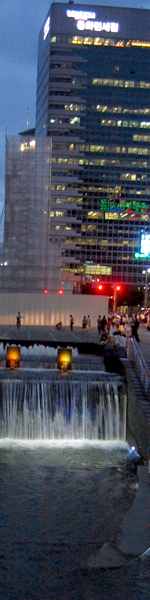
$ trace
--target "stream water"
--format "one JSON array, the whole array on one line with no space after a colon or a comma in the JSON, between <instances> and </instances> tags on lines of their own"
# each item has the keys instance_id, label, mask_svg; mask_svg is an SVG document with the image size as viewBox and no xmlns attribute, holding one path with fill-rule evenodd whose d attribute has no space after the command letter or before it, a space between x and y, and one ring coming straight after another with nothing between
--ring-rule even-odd
<instances>
[{"instance_id":1,"label":"stream water","mask_svg":"<svg viewBox=\"0 0 150 600\"><path fill-rule=\"evenodd\" d=\"M127 448L126 442L71 442L64 441L58 442L19 442L6 439L0 441L0 600L46 600L55 599L64 600L98 600L109 596L101 595L101 586L97 584L100 576L87 573L85 565L87 558L103 545L106 540L113 538L134 499L136 491L136 478L126 471L125 463ZM103 581L103 593L105 588L104 572L101 576ZM95 587L92 581L95 576Z\"/></svg>"}]
</instances>

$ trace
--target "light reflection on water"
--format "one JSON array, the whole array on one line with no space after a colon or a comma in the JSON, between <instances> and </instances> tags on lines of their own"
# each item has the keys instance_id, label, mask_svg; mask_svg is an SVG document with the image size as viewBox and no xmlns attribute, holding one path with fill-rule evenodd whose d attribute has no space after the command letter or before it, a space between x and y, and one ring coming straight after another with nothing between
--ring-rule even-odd
<instances>
[{"instance_id":1,"label":"light reflection on water","mask_svg":"<svg viewBox=\"0 0 150 600\"><path fill-rule=\"evenodd\" d=\"M133 501L135 493L132 476L127 475L125 468L125 459L127 451L127 444L120 443L77 441L70 444L69 440L57 442L36 440L32 442L5 439L0 441L0 512L1 516L0 527L0 579L1 599L30 600L34 598L41 600L57 599L88 598L88 587L83 597L82 590L82 580L75 578L74 569L80 568L85 560L110 537L114 535L123 518ZM97 600L98 596L92 596L92 600ZM74 596L71 594L74 585Z\"/></svg>"}]
</instances>

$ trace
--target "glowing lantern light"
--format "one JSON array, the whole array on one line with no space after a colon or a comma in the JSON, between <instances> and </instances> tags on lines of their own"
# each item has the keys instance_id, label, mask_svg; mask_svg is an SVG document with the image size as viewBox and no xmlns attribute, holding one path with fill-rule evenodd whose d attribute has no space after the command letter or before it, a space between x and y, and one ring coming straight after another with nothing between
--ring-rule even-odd
<instances>
[{"instance_id":1,"label":"glowing lantern light","mask_svg":"<svg viewBox=\"0 0 150 600\"><path fill-rule=\"evenodd\" d=\"M72 367L72 350L67 348L67 349L60 348L58 349L57 364L57 368L63 371L67 371L71 369Z\"/></svg>"},{"instance_id":2,"label":"glowing lantern light","mask_svg":"<svg viewBox=\"0 0 150 600\"><path fill-rule=\"evenodd\" d=\"M13 368L18 368L20 365L20 347L16 346L8 346L6 352L6 367Z\"/></svg>"}]
</instances>

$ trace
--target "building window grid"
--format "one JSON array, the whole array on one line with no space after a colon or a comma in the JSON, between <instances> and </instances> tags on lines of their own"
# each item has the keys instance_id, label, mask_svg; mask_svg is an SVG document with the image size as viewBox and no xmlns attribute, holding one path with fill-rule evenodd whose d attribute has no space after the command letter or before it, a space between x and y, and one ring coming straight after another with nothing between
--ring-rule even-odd
<instances>
[{"instance_id":1,"label":"building window grid","mask_svg":"<svg viewBox=\"0 0 150 600\"><path fill-rule=\"evenodd\" d=\"M96 200L96 198L94 193L94 191L92 196L93 198L93 202L97 201ZM97 195L97 199L99 199L101 195L101 194L100 190ZM130 190L130 186L129 185L127 186L128 190ZM92 251L93 252L91 248L90 250L90 254L92 255ZM105 177L107 176L106 173L107 172L103 173ZM117 176L117 174L115 174L115 179ZM141 187L140 185L140 192L142 188ZM118 124L118 128L120 127ZM101 252L101 256L103 256L102 254ZM86 251L89 252L89 250ZM97 252L99 252L98 249ZM137 140L132 140L135 141ZM119 147L118 150L119 152ZM110 177L111 179L111 174ZM109 195L109 190L108 193ZM125 231L124 234L125 236ZM140 141L139 139L138 141ZM134 124L133 125L134 127ZM110 163L110 160L109 161ZM129 236L128 237L129 239Z\"/></svg>"}]
</instances>

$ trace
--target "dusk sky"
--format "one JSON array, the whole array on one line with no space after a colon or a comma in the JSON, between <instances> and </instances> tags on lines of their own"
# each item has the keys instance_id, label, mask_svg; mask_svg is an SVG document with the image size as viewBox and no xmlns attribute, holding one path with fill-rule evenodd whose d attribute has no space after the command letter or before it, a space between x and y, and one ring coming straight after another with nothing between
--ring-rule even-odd
<instances>
[{"instance_id":1,"label":"dusk sky","mask_svg":"<svg viewBox=\"0 0 150 600\"><path fill-rule=\"evenodd\" d=\"M0 0L0 75L1 83L0 106L0 215L4 204L4 185L5 163L5 134L7 129L7 135L16 135L21 131L26 129L27 113L27 107L29 107L29 114L28 119L30 128L35 126L36 81L37 71L37 63L38 35L44 21L51 2L48 0ZM150 9L150 0L113 0L104 1L98 2L87 2L87 4L92 4L120 6ZM2 223L0 226L0 241L2 241Z\"/></svg>"}]
</instances>

